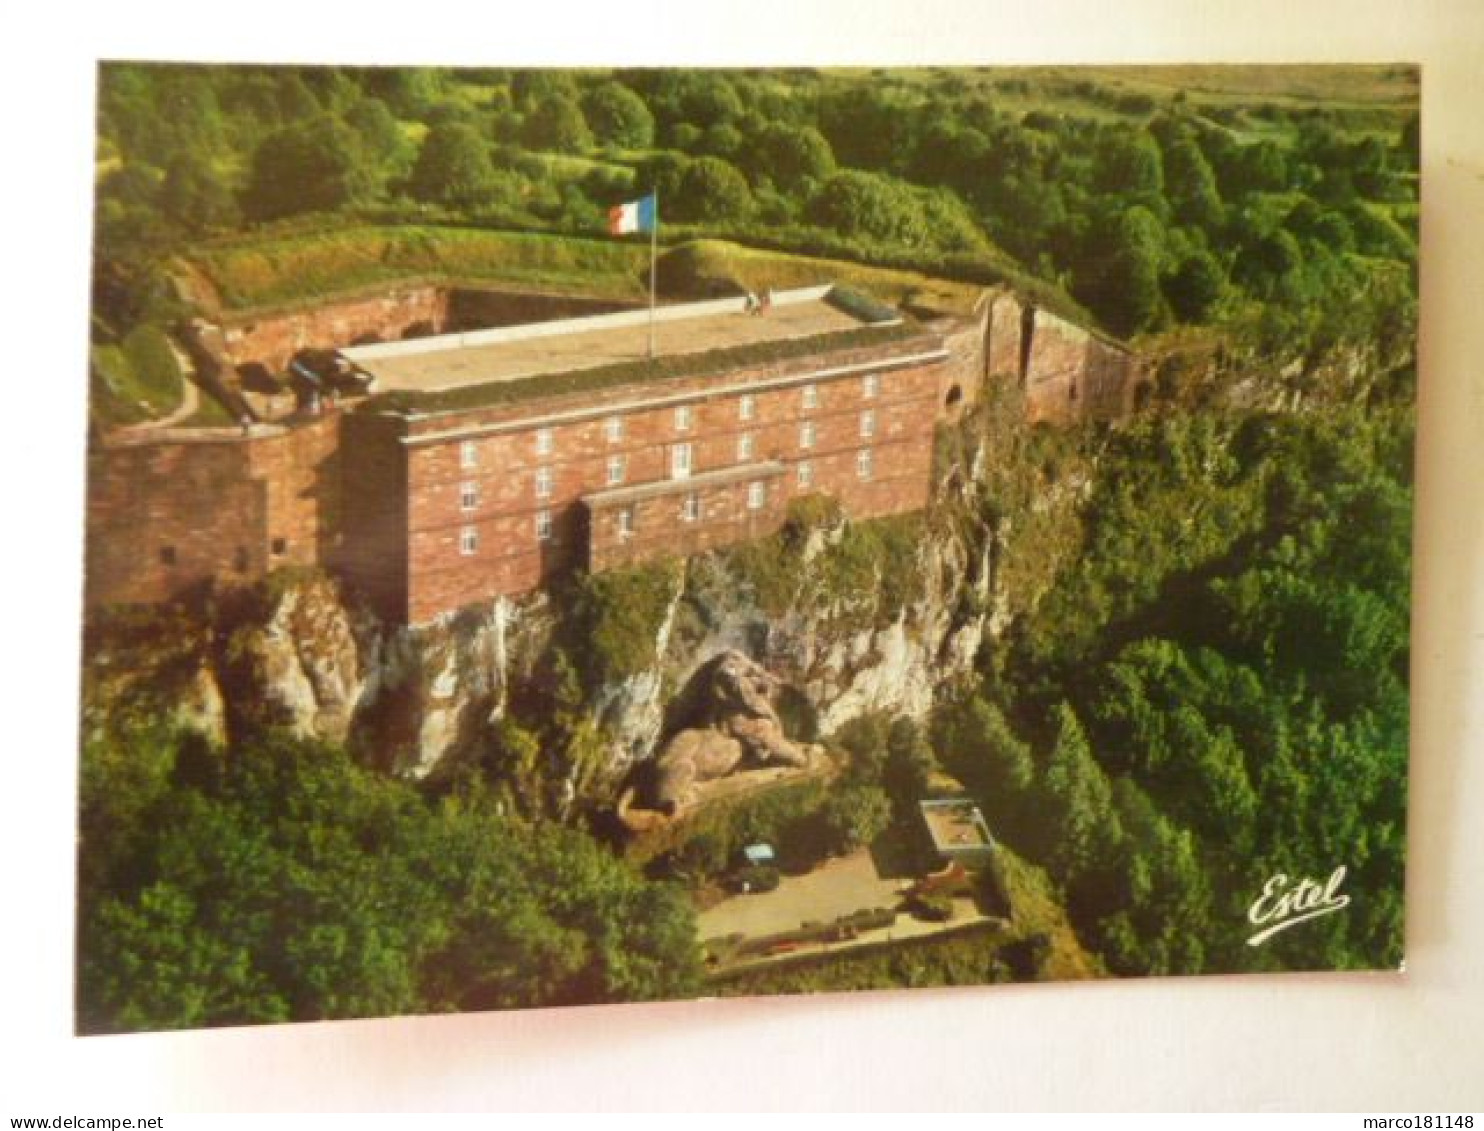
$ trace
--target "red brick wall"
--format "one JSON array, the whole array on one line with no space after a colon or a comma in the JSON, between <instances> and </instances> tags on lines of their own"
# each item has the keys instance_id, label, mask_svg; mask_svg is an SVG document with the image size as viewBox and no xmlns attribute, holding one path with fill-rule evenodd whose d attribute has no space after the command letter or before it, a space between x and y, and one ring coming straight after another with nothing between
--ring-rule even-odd
<instances>
[{"instance_id":1,"label":"red brick wall","mask_svg":"<svg viewBox=\"0 0 1484 1131\"><path fill-rule=\"evenodd\" d=\"M571 296L534 294L479 287L450 287L429 284L402 287L372 296L335 301L300 310L260 315L224 315L221 324L227 357L234 366L256 361L273 371L282 370L297 351L308 348L342 348L359 342L399 340L411 330L442 333L463 329L513 325L632 309L636 303Z\"/></svg>"},{"instance_id":2,"label":"red brick wall","mask_svg":"<svg viewBox=\"0 0 1484 1131\"><path fill-rule=\"evenodd\" d=\"M405 427L400 419L351 411L343 416L341 466L342 497L341 506L342 543L334 563L349 582L388 618L400 621L408 617L407 588L407 465L400 439Z\"/></svg>"},{"instance_id":3,"label":"red brick wall","mask_svg":"<svg viewBox=\"0 0 1484 1131\"><path fill-rule=\"evenodd\" d=\"M224 317L222 326L227 356L235 366L254 361L274 372L283 370L295 353L304 348L338 348L369 340L392 340L402 338L408 330L424 324L439 332L448 320L449 296L443 288L427 285L390 290L377 296L333 302L303 310L262 316Z\"/></svg>"},{"instance_id":4,"label":"red brick wall","mask_svg":"<svg viewBox=\"0 0 1484 1131\"><path fill-rule=\"evenodd\" d=\"M324 561L326 543L332 541L339 489L337 461L339 419L333 416L290 430L248 438L226 431L168 435L95 446L89 453L86 559L86 603L90 605L165 601L203 583L238 584L258 580L276 566Z\"/></svg>"},{"instance_id":5,"label":"red brick wall","mask_svg":"<svg viewBox=\"0 0 1484 1131\"><path fill-rule=\"evenodd\" d=\"M998 292L989 301L987 336L987 369L990 376L1020 380L1021 374L1024 307L1016 296L1008 292Z\"/></svg>"},{"instance_id":6,"label":"red brick wall","mask_svg":"<svg viewBox=\"0 0 1484 1131\"><path fill-rule=\"evenodd\" d=\"M940 367L938 385L938 406L945 419L955 419L980 399L985 377L985 340L989 313L987 309L979 316L971 320L947 320L937 325L950 356Z\"/></svg>"},{"instance_id":7,"label":"red brick wall","mask_svg":"<svg viewBox=\"0 0 1484 1131\"><path fill-rule=\"evenodd\" d=\"M817 406L806 410L802 387L756 391L752 420L741 418L741 392L690 402L690 427L678 429L675 406L641 407L624 413L622 438L610 441L604 417L551 425L552 454L537 454L537 425L527 423L502 434L473 437L475 467L461 467L463 438L458 436L408 447L408 615L415 623L468 603L534 588L553 572L584 561L590 541L581 498L610 487L668 480L673 445L690 443L692 475L777 460L786 472L773 481L762 513L745 512L747 481L704 492L705 518L689 527L679 520L680 494L635 504L637 535L623 543L602 524L617 522L607 510L595 518L593 568L656 554L679 554L777 529L790 498L822 490L838 496L851 514L867 516L921 508L929 500L933 430L938 416L940 363L930 363L880 373L877 395L867 398L863 374L815 382ZM702 391L719 383L712 379L626 388L609 400ZM465 428L553 407L529 403L454 417ZM859 479L855 454L865 445L876 451L870 480ZM553 536L544 542L537 537L537 514L545 509L552 515ZM606 468L612 455L624 459L623 484L610 484ZM448 417L413 425L417 431L446 432L453 426ZM549 498L537 497L537 475L542 467L552 474ZM860 436L863 411L874 412L875 434L868 442ZM807 458L815 471L812 485L799 484L798 464ZM478 548L463 554L460 539L465 528L475 532ZM815 428L812 448L802 449L802 425L807 418ZM752 454L745 458L739 446L743 433L752 435ZM464 509L464 485L473 486L472 508ZM927 339L914 343L918 351L934 343ZM778 371L750 374L760 380Z\"/></svg>"},{"instance_id":8,"label":"red brick wall","mask_svg":"<svg viewBox=\"0 0 1484 1131\"><path fill-rule=\"evenodd\" d=\"M1064 422L1082 419L1113 419L1127 413L1140 375L1139 359L1130 352L1044 311L1035 311L1025 382L1029 420Z\"/></svg>"}]
</instances>

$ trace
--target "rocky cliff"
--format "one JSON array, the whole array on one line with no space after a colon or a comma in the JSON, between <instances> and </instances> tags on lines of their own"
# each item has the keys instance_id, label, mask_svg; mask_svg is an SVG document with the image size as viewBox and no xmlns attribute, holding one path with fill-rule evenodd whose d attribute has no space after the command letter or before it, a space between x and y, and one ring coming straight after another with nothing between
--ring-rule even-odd
<instances>
[{"instance_id":1,"label":"rocky cliff","mask_svg":"<svg viewBox=\"0 0 1484 1131\"><path fill-rule=\"evenodd\" d=\"M701 666L728 649L751 657L778 678L785 722L801 738L825 736L856 715L875 710L922 716L942 691L970 672L982 642L1036 594L1032 576L1048 577L1058 555L1044 536L1075 503L1074 491L1061 501L1022 450L1025 435L1011 424L1020 406L989 404L940 438L938 502L926 513L866 523L847 522L822 498L772 539L625 574L602 574L564 594L495 601L418 628L388 626L345 596L335 579L315 572L283 573L253 591L145 620L95 624L89 643L87 707L95 721L143 697L217 741L266 725L347 745L370 765L422 779L511 757L501 724L513 720L551 746L550 729L561 711L566 745L580 731L583 757L545 749L538 770L552 807L610 799L635 762L653 757L664 738L684 724L686 689Z\"/></svg>"}]
</instances>

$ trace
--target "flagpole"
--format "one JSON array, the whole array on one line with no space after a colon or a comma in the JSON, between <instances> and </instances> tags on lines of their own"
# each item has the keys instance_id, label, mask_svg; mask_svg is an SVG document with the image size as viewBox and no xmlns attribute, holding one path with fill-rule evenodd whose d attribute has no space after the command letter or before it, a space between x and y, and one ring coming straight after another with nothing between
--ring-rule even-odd
<instances>
[{"instance_id":1,"label":"flagpole","mask_svg":"<svg viewBox=\"0 0 1484 1131\"><path fill-rule=\"evenodd\" d=\"M650 311L648 353L651 361L655 358L655 320L657 265L657 234L659 223L658 190L656 185L652 190L654 205L651 232Z\"/></svg>"}]
</instances>

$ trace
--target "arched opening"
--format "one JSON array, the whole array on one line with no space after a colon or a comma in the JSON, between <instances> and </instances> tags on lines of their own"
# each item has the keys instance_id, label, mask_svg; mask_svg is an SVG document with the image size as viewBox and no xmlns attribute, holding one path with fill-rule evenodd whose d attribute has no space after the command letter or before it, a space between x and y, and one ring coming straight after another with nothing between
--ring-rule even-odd
<instances>
[{"instance_id":1,"label":"arched opening","mask_svg":"<svg viewBox=\"0 0 1484 1131\"><path fill-rule=\"evenodd\" d=\"M961 386L954 384L945 396L945 408L952 409L958 406L963 401L963 392Z\"/></svg>"},{"instance_id":2,"label":"arched opening","mask_svg":"<svg viewBox=\"0 0 1484 1131\"><path fill-rule=\"evenodd\" d=\"M1153 397L1153 388L1150 382L1145 381L1137 384L1134 389L1133 404L1135 412L1143 412L1149 407Z\"/></svg>"}]
</instances>

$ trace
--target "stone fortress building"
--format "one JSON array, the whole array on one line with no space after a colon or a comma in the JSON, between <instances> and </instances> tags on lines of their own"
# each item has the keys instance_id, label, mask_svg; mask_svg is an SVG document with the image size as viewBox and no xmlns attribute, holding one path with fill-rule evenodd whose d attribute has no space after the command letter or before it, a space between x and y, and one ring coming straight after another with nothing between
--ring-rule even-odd
<instances>
[{"instance_id":1,"label":"stone fortress building","mask_svg":"<svg viewBox=\"0 0 1484 1131\"><path fill-rule=\"evenodd\" d=\"M203 328L192 346L198 368L288 370L298 409L268 420L243 399L241 428L150 428L95 439L89 452L86 598L90 606L165 601L201 586L252 583L282 565L320 566L346 577L390 619L417 625L479 601L529 592L566 570L598 570L735 543L779 530L792 500L812 494L832 495L853 518L920 510L931 499L934 429L976 401L988 380L1019 381L1033 421L1115 417L1129 411L1142 375L1131 353L1001 291L984 293L971 315L912 318L854 292L823 286L777 293L760 313L740 297L659 307L578 315L501 327L440 334L451 307L447 296L427 287L234 326ZM432 336L365 342L371 337L432 330ZM323 347L310 364L302 347Z\"/></svg>"}]
</instances>

